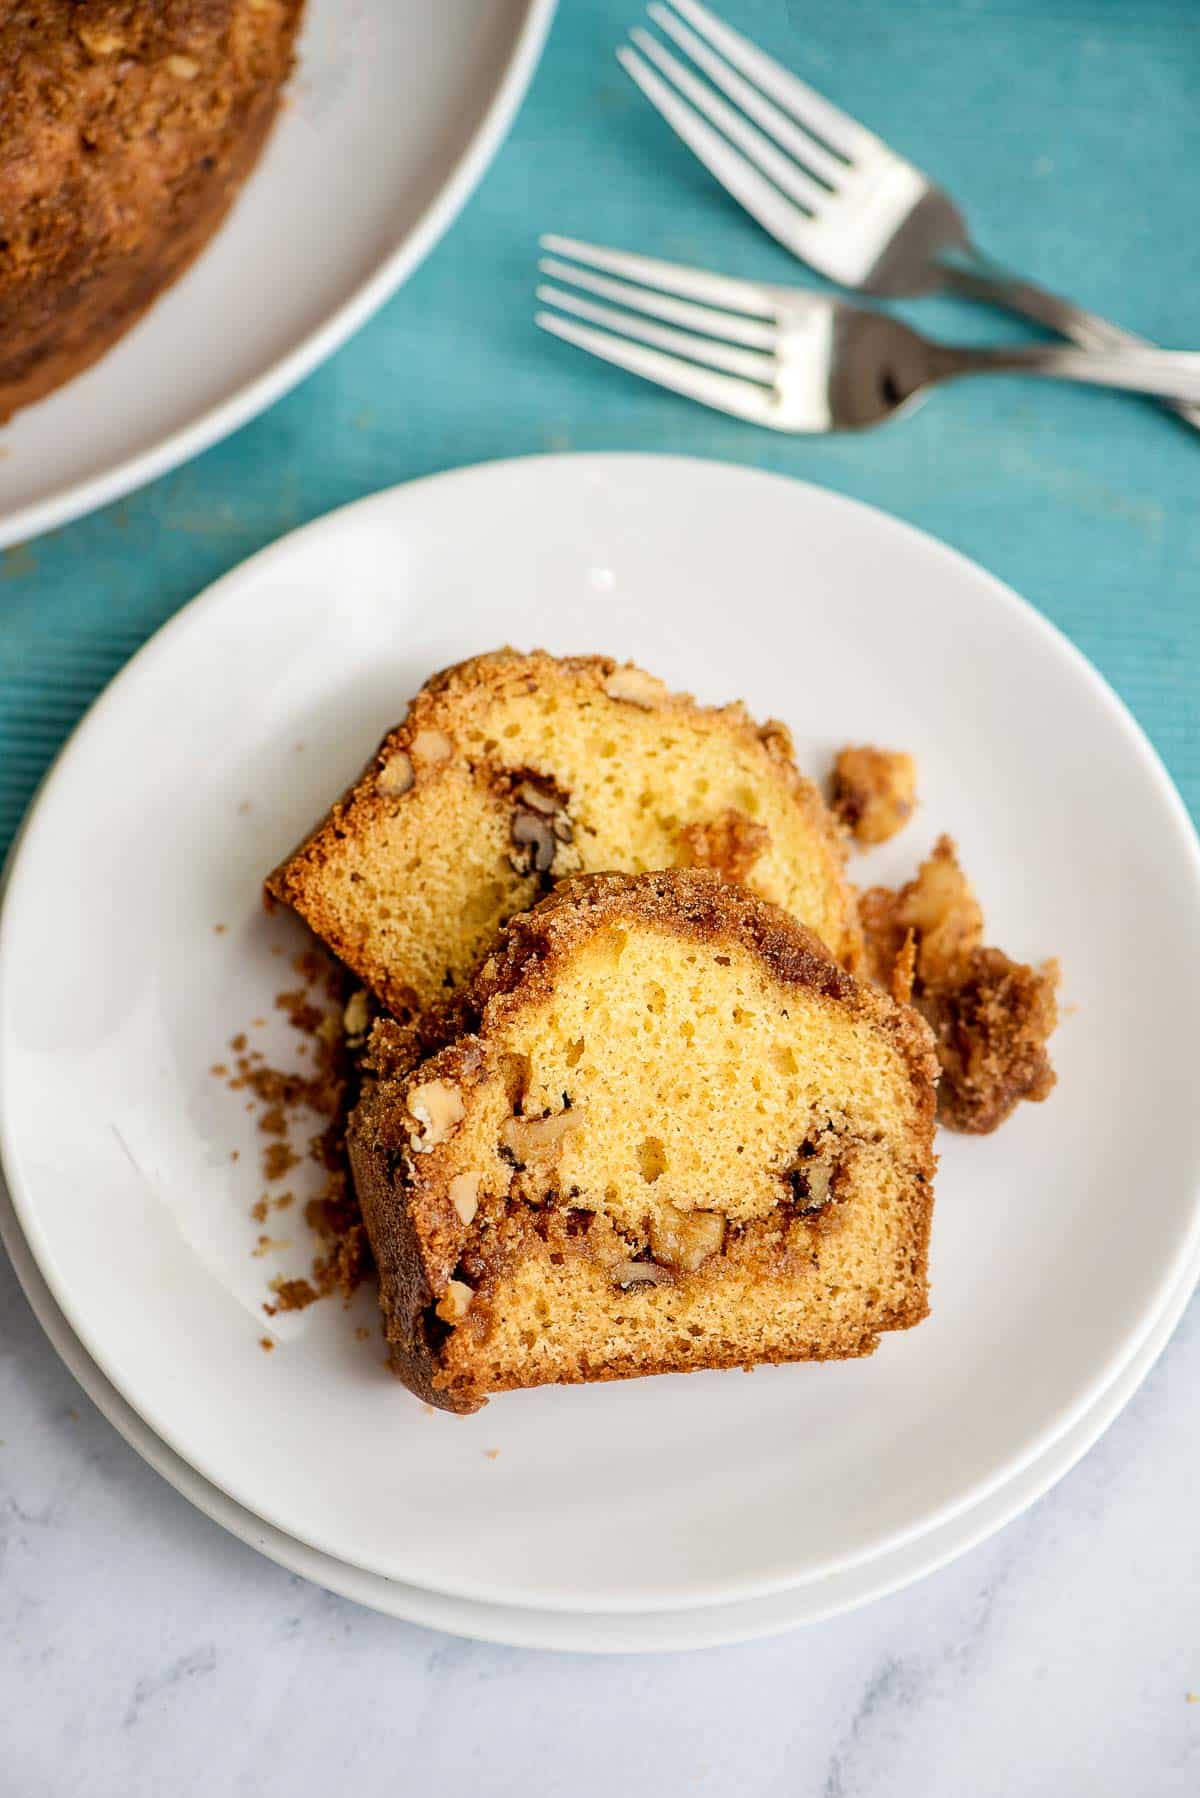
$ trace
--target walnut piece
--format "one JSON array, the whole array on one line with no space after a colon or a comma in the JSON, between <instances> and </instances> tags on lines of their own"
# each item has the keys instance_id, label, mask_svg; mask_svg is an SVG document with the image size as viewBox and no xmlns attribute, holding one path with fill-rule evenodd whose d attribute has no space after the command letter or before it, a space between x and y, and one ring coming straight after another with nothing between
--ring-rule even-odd
<instances>
[{"instance_id":1,"label":"walnut piece","mask_svg":"<svg viewBox=\"0 0 1200 1798\"><path fill-rule=\"evenodd\" d=\"M461 1091L447 1082L435 1079L415 1086L408 1092L407 1103L409 1112L423 1128L423 1135L412 1144L416 1153L426 1153L447 1140L465 1116L465 1105Z\"/></svg>"},{"instance_id":2,"label":"walnut piece","mask_svg":"<svg viewBox=\"0 0 1200 1798\"><path fill-rule=\"evenodd\" d=\"M584 1121L584 1108L578 1106L538 1119L511 1117L504 1120L500 1130L501 1145L521 1163L540 1153L556 1148L568 1134L580 1128Z\"/></svg>"},{"instance_id":3,"label":"walnut piece","mask_svg":"<svg viewBox=\"0 0 1200 1798\"><path fill-rule=\"evenodd\" d=\"M668 690L664 683L633 665L629 664L614 670L604 681L604 691L611 699L633 704L644 709L652 709L663 703L668 696Z\"/></svg>"},{"instance_id":4,"label":"walnut piece","mask_svg":"<svg viewBox=\"0 0 1200 1798\"><path fill-rule=\"evenodd\" d=\"M411 752L417 760L432 764L442 763L451 759L454 752L454 746L451 740L444 732L430 728L419 731L413 738L411 744Z\"/></svg>"},{"instance_id":5,"label":"walnut piece","mask_svg":"<svg viewBox=\"0 0 1200 1798\"><path fill-rule=\"evenodd\" d=\"M513 817L510 833L515 853L509 858L517 872L542 874L549 871L553 864L557 848L557 843L551 819L541 815L519 810Z\"/></svg>"},{"instance_id":6,"label":"walnut piece","mask_svg":"<svg viewBox=\"0 0 1200 1798\"><path fill-rule=\"evenodd\" d=\"M435 1308L437 1316L446 1323L454 1327L468 1315L474 1296L472 1288L464 1282L456 1279L451 1279Z\"/></svg>"},{"instance_id":7,"label":"walnut piece","mask_svg":"<svg viewBox=\"0 0 1200 1798\"><path fill-rule=\"evenodd\" d=\"M566 809L565 799L548 778L544 781L527 778L521 779L513 791L514 809L510 827L512 850L509 857L510 865L520 874L544 876L554 872L556 876L577 871L581 861L577 852L567 853L567 847L574 842L574 827Z\"/></svg>"},{"instance_id":8,"label":"walnut piece","mask_svg":"<svg viewBox=\"0 0 1200 1798\"><path fill-rule=\"evenodd\" d=\"M674 1277L669 1269L649 1261L623 1259L612 1264L608 1271L614 1284L625 1290L640 1285L671 1284Z\"/></svg>"},{"instance_id":9,"label":"walnut piece","mask_svg":"<svg viewBox=\"0 0 1200 1798\"><path fill-rule=\"evenodd\" d=\"M365 1034L369 1024L369 1009L367 995L365 989L360 989L351 996L344 1009L342 1022L345 1033L348 1037L359 1037Z\"/></svg>"},{"instance_id":10,"label":"walnut piece","mask_svg":"<svg viewBox=\"0 0 1200 1798\"><path fill-rule=\"evenodd\" d=\"M651 1219L649 1231L651 1252L658 1262L685 1273L695 1272L709 1258L720 1251L724 1242L727 1221L722 1214L703 1211L684 1212L666 1203Z\"/></svg>"},{"instance_id":11,"label":"walnut piece","mask_svg":"<svg viewBox=\"0 0 1200 1798\"><path fill-rule=\"evenodd\" d=\"M376 779L376 791L384 797L400 797L414 786L415 776L411 759L404 751L397 751L381 768Z\"/></svg>"},{"instance_id":12,"label":"walnut piece","mask_svg":"<svg viewBox=\"0 0 1200 1798\"><path fill-rule=\"evenodd\" d=\"M555 793L537 785L533 780L525 779L516 787L514 796L524 806L544 815L552 817L562 809Z\"/></svg>"},{"instance_id":13,"label":"walnut piece","mask_svg":"<svg viewBox=\"0 0 1200 1798\"><path fill-rule=\"evenodd\" d=\"M471 1224L478 1210L479 1190L483 1177L481 1172L473 1171L456 1175L449 1182L448 1193L451 1203L461 1222L466 1226Z\"/></svg>"},{"instance_id":14,"label":"walnut piece","mask_svg":"<svg viewBox=\"0 0 1200 1798\"><path fill-rule=\"evenodd\" d=\"M812 1155L801 1159L788 1169L786 1176L791 1187L794 1203L801 1214L814 1214L823 1209L830 1199L835 1165L831 1158Z\"/></svg>"},{"instance_id":15,"label":"walnut piece","mask_svg":"<svg viewBox=\"0 0 1200 1798\"><path fill-rule=\"evenodd\" d=\"M916 764L908 753L863 746L843 748L836 757L833 778L833 810L862 846L881 844L895 835L911 817L916 801Z\"/></svg>"}]
</instances>

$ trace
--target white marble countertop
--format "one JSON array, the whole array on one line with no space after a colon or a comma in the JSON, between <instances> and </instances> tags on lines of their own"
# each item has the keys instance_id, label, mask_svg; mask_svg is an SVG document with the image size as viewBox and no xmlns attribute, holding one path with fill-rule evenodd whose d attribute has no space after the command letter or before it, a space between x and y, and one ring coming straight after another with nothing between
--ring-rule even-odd
<instances>
[{"instance_id":1,"label":"white marble countertop","mask_svg":"<svg viewBox=\"0 0 1200 1798\"><path fill-rule=\"evenodd\" d=\"M516 1795L822 1794L824 1798L1072 1798L1164 1798L1200 1792L1200 1590L1196 1493L1200 1488L1200 1306L1194 1305L1143 1389L1085 1461L1027 1515L938 1575L868 1609L769 1642L656 1657L553 1655L482 1646L395 1622L332 1596L277 1568L209 1522L144 1464L91 1405L53 1353L0 1253L0 1798L193 1798L298 1798L342 1792L373 1798L409 1793Z\"/></svg>"}]
</instances>

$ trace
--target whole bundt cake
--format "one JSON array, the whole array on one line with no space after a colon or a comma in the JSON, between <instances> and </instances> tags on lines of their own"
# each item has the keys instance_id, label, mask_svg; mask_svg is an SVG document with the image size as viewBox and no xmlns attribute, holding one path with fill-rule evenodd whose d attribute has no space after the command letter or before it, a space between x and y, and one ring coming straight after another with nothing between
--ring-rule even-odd
<instances>
[{"instance_id":1,"label":"whole bundt cake","mask_svg":"<svg viewBox=\"0 0 1200 1798\"><path fill-rule=\"evenodd\" d=\"M103 354L187 266L217 228L263 147L289 72L303 0L0 0L0 420L59 386Z\"/></svg>"}]
</instances>

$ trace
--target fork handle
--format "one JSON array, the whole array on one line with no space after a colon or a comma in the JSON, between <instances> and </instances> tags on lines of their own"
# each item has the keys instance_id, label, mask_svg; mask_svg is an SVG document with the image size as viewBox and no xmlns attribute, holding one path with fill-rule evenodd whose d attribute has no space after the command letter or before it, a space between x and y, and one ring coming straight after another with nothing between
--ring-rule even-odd
<instances>
[{"instance_id":1,"label":"fork handle","mask_svg":"<svg viewBox=\"0 0 1200 1798\"><path fill-rule=\"evenodd\" d=\"M1102 351L1151 348L1149 341L1005 269L970 245L962 255L943 255L941 262L947 287L968 297L1016 312L1074 341L1085 350ZM1153 391L1190 425L1200 430L1200 404L1185 395L1187 389L1168 393L1156 387Z\"/></svg>"},{"instance_id":2,"label":"fork handle","mask_svg":"<svg viewBox=\"0 0 1200 1798\"><path fill-rule=\"evenodd\" d=\"M1093 350L1058 344L1019 345L990 347L931 345L931 377L942 380L975 373L1012 372L1105 386L1152 395L1200 412L1200 353L1159 350L1139 343L1132 347Z\"/></svg>"}]
</instances>

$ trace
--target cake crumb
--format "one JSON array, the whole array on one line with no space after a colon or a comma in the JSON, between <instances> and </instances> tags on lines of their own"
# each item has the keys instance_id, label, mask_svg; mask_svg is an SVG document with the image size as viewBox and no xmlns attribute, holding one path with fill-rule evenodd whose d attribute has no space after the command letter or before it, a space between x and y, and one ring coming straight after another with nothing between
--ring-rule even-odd
<instances>
[{"instance_id":1,"label":"cake crumb","mask_svg":"<svg viewBox=\"0 0 1200 1798\"><path fill-rule=\"evenodd\" d=\"M259 1339L259 1344L263 1351L267 1353L273 1352L276 1345L275 1341L268 1337L264 1336Z\"/></svg>"},{"instance_id":2,"label":"cake crumb","mask_svg":"<svg viewBox=\"0 0 1200 1798\"><path fill-rule=\"evenodd\" d=\"M361 1341L366 1341L370 1339L371 1332L367 1326L358 1326L355 1331L356 1340Z\"/></svg>"},{"instance_id":3,"label":"cake crumb","mask_svg":"<svg viewBox=\"0 0 1200 1798\"><path fill-rule=\"evenodd\" d=\"M273 1182L282 1178L300 1164L300 1158L287 1142L274 1141L264 1149L262 1157L263 1172L266 1179Z\"/></svg>"},{"instance_id":4,"label":"cake crumb","mask_svg":"<svg viewBox=\"0 0 1200 1798\"><path fill-rule=\"evenodd\" d=\"M227 930L227 925L224 923L215 923L213 929L215 934L225 934Z\"/></svg>"},{"instance_id":5,"label":"cake crumb","mask_svg":"<svg viewBox=\"0 0 1200 1798\"><path fill-rule=\"evenodd\" d=\"M257 1245L252 1252L253 1258L259 1258L272 1251L286 1248L290 1246L290 1239L274 1239L265 1234L260 1234L257 1240Z\"/></svg>"},{"instance_id":6,"label":"cake crumb","mask_svg":"<svg viewBox=\"0 0 1200 1798\"><path fill-rule=\"evenodd\" d=\"M959 862L953 840L943 835L911 881L897 890L875 886L861 896L860 909L871 976L900 1002L910 1000L934 1030L942 1073L938 1091L938 1117L950 1128L980 1135L994 1131L1022 1100L1045 1100L1057 1080L1045 1047L1057 1023L1058 963L1052 960L1035 967L1016 962L999 949L984 945L983 912Z\"/></svg>"},{"instance_id":7,"label":"cake crumb","mask_svg":"<svg viewBox=\"0 0 1200 1798\"><path fill-rule=\"evenodd\" d=\"M317 984L324 970L322 958L316 950L309 948L295 955L291 964L294 970L310 985Z\"/></svg>"},{"instance_id":8,"label":"cake crumb","mask_svg":"<svg viewBox=\"0 0 1200 1798\"><path fill-rule=\"evenodd\" d=\"M309 1158L323 1170L323 1183L305 1206L305 1221L318 1240L309 1278L271 1282L274 1301L264 1307L268 1314L300 1308L338 1292L347 1303L371 1266L370 1249L350 1181L345 1146L345 1124L352 1100L352 1069L341 1019L346 997L347 973L319 949L310 947L293 958L293 966L305 985L277 994L275 1003L304 1041L296 1045L309 1065L304 1069L273 1068L259 1050L248 1051L245 1031L231 1039L237 1073L225 1082L231 1090L249 1089L244 1109L259 1112L259 1130L274 1139L264 1146L261 1158L263 1179L271 1186ZM249 1210L254 1221L263 1224L270 1213L293 1207L298 1194L290 1189L276 1196L264 1191ZM293 1120L307 1112L323 1120L323 1127L310 1137L305 1151L295 1140ZM335 1004L329 1013L309 997L321 988ZM260 1235L256 1255L278 1245ZM253 1028L265 1026L265 1018L254 1018ZM286 953L280 944L272 944L272 953Z\"/></svg>"},{"instance_id":9,"label":"cake crumb","mask_svg":"<svg viewBox=\"0 0 1200 1798\"><path fill-rule=\"evenodd\" d=\"M916 802L916 763L906 752L884 750L870 746L848 746L840 751L835 760L832 787L832 810L860 846L867 847L887 842L902 829L912 815Z\"/></svg>"},{"instance_id":10,"label":"cake crumb","mask_svg":"<svg viewBox=\"0 0 1200 1798\"><path fill-rule=\"evenodd\" d=\"M252 806L250 799L245 799L239 804L238 809L239 814L244 815L250 813Z\"/></svg>"},{"instance_id":11,"label":"cake crumb","mask_svg":"<svg viewBox=\"0 0 1200 1798\"><path fill-rule=\"evenodd\" d=\"M240 1159L240 1150L236 1149L232 1149L230 1157L231 1161L236 1162Z\"/></svg>"},{"instance_id":12,"label":"cake crumb","mask_svg":"<svg viewBox=\"0 0 1200 1798\"><path fill-rule=\"evenodd\" d=\"M493 1461L499 1457L500 1452L500 1448L495 1448L484 1451L484 1457Z\"/></svg>"},{"instance_id":13,"label":"cake crumb","mask_svg":"<svg viewBox=\"0 0 1200 1798\"><path fill-rule=\"evenodd\" d=\"M423 1402L421 1407L424 1414L431 1418L435 1416L435 1408L430 1404Z\"/></svg>"},{"instance_id":14,"label":"cake crumb","mask_svg":"<svg viewBox=\"0 0 1200 1798\"><path fill-rule=\"evenodd\" d=\"M302 1310L316 1301L321 1295L306 1278L288 1279L278 1278L271 1282L271 1289L276 1297L276 1304L264 1303L263 1308L267 1315L273 1316L283 1312Z\"/></svg>"},{"instance_id":15,"label":"cake crumb","mask_svg":"<svg viewBox=\"0 0 1200 1798\"><path fill-rule=\"evenodd\" d=\"M325 1015L310 1001L306 988L295 991L286 991L276 995L276 1008L286 1012L294 1029L312 1036L317 1033Z\"/></svg>"},{"instance_id":16,"label":"cake crumb","mask_svg":"<svg viewBox=\"0 0 1200 1798\"><path fill-rule=\"evenodd\" d=\"M228 1066L223 1063L214 1063L210 1069L210 1073L215 1077L220 1078L224 1078L228 1076Z\"/></svg>"}]
</instances>

